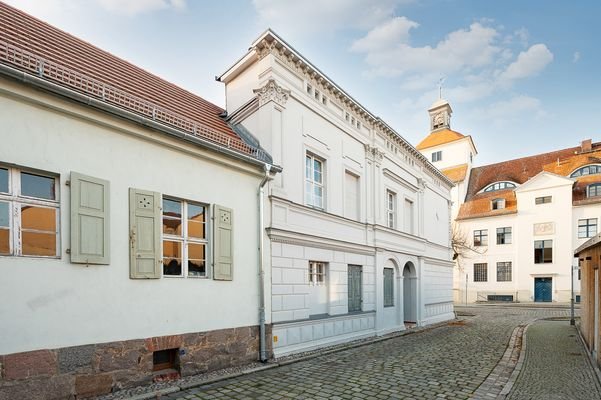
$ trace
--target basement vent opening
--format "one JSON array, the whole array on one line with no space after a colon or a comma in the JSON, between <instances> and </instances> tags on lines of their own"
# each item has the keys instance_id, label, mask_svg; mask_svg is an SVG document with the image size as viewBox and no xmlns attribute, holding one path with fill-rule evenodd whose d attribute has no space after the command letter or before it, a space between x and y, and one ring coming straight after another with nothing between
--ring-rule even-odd
<instances>
[{"instance_id":1,"label":"basement vent opening","mask_svg":"<svg viewBox=\"0 0 601 400\"><path fill-rule=\"evenodd\" d=\"M177 356L179 349L175 348L171 349L157 351L153 352L153 371L162 371L172 369L176 369L176 364Z\"/></svg>"}]
</instances>

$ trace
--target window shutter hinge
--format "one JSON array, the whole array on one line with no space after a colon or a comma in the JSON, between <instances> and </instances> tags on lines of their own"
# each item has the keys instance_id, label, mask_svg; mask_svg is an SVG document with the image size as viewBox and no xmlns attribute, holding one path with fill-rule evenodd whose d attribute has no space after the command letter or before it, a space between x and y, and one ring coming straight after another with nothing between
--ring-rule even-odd
<instances>
[{"instance_id":1,"label":"window shutter hinge","mask_svg":"<svg viewBox=\"0 0 601 400\"><path fill-rule=\"evenodd\" d=\"M66 180L65 183L66 186L70 186L71 184L70 180Z\"/></svg>"},{"instance_id":2,"label":"window shutter hinge","mask_svg":"<svg viewBox=\"0 0 601 400\"><path fill-rule=\"evenodd\" d=\"M66 250L66 254L71 254L71 249L69 248L67 249Z\"/></svg>"}]
</instances>

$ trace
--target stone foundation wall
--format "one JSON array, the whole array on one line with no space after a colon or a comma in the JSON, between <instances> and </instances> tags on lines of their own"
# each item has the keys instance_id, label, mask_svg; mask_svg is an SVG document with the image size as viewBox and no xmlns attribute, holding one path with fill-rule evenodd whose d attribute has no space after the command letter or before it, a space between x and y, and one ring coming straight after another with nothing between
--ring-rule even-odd
<instances>
[{"instance_id":1,"label":"stone foundation wall","mask_svg":"<svg viewBox=\"0 0 601 400\"><path fill-rule=\"evenodd\" d=\"M153 371L153 351L179 348L178 365L180 376L188 376L207 372L223 368L241 365L258 360L259 338L259 326L252 326L195 333L191 333L124 341L0 355L0 400L12 400L16 399L41 400L83 399L108 393L122 389L151 383L155 375ZM271 355L271 326L267 326L267 347Z\"/></svg>"}]
</instances>

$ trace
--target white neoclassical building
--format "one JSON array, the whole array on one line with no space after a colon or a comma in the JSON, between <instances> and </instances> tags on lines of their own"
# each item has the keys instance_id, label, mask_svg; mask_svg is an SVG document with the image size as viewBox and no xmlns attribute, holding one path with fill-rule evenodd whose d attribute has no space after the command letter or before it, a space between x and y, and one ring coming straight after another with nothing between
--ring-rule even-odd
<instances>
[{"instance_id":1,"label":"white neoclassical building","mask_svg":"<svg viewBox=\"0 0 601 400\"><path fill-rule=\"evenodd\" d=\"M388 125L360 104L272 31L267 31L256 40L245 55L217 79L225 84L228 121L240 130L250 132L273 157L273 162L284 169L268 185L265 208L267 274L267 316L273 324L272 340L276 356L338 342L405 329L407 325L425 325L453 318L452 291L453 264L450 255L451 182L418 151Z\"/></svg>"},{"instance_id":2,"label":"white neoclassical building","mask_svg":"<svg viewBox=\"0 0 601 400\"><path fill-rule=\"evenodd\" d=\"M416 147L457 186L452 190L455 231L476 251L469 251L457 259L454 282L454 298L456 302L497 301L542 302L567 302L571 296L571 266L575 265L573 257L574 250L589 238L596 235L601 211L601 144L586 140L579 146L478 167L473 166L473 159L477 153L471 137L452 130L450 126L451 106L446 100L439 100L430 108L431 133ZM576 300L579 301L579 274L574 272Z\"/></svg>"}]
</instances>

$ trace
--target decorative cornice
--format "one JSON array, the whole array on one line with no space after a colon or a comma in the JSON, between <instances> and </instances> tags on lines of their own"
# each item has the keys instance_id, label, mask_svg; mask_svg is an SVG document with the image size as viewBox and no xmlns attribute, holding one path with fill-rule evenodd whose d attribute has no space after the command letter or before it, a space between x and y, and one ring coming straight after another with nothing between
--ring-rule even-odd
<instances>
[{"instance_id":1,"label":"decorative cornice","mask_svg":"<svg viewBox=\"0 0 601 400\"><path fill-rule=\"evenodd\" d=\"M372 146L368 144L364 144L364 146L366 154L366 158L371 161L373 161L379 164L383 161L384 155L386 153L375 146Z\"/></svg>"},{"instance_id":2,"label":"decorative cornice","mask_svg":"<svg viewBox=\"0 0 601 400\"><path fill-rule=\"evenodd\" d=\"M259 40L255 43L252 49L256 52L258 61L271 54L286 66L309 81L313 85L320 89L322 93L327 94L328 98L347 112L355 114L363 125L376 132L397 142L407 152L421 162L429 173L445 182L450 187L455 186L450 180L428 161L426 157L382 120L371 113L345 92L314 66L305 59L289 45L270 30Z\"/></svg>"},{"instance_id":3,"label":"decorative cornice","mask_svg":"<svg viewBox=\"0 0 601 400\"><path fill-rule=\"evenodd\" d=\"M267 83L262 87L258 89L254 89L253 92L259 99L259 107L260 107L272 101L279 105L279 106L284 107L290 95L290 90L285 89L278 85L274 79L269 79Z\"/></svg>"}]
</instances>

